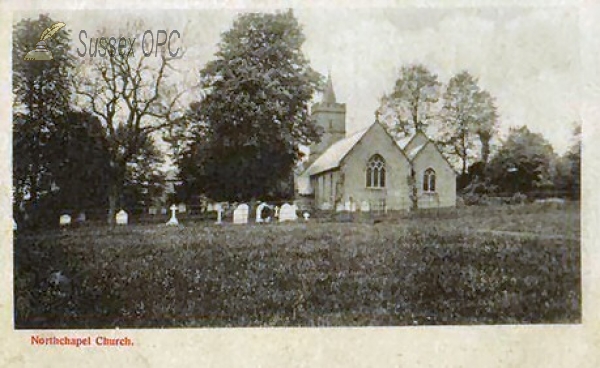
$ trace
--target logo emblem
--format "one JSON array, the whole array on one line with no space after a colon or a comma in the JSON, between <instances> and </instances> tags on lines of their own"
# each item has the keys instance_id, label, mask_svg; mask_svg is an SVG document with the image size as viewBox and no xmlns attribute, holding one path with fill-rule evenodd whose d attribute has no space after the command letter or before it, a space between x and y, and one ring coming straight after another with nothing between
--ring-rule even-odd
<instances>
[{"instance_id":1,"label":"logo emblem","mask_svg":"<svg viewBox=\"0 0 600 368\"><path fill-rule=\"evenodd\" d=\"M31 50L25 55L23 59L27 61L40 61L53 60L53 56L51 51L46 47L46 41L55 35L61 28L65 26L65 23L59 22L54 24L41 33L40 40L36 45L35 49Z\"/></svg>"}]
</instances>

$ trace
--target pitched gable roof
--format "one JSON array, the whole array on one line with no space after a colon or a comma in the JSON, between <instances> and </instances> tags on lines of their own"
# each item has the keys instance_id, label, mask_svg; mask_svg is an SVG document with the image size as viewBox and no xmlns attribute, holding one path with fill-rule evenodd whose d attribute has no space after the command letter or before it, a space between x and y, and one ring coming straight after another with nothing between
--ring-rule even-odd
<instances>
[{"instance_id":1,"label":"pitched gable roof","mask_svg":"<svg viewBox=\"0 0 600 368\"><path fill-rule=\"evenodd\" d=\"M333 144L307 169L305 173L309 175L313 175L339 167L340 164L343 159L360 140L364 135L372 126L372 125L367 128L359 131L350 136L343 139Z\"/></svg>"}]
</instances>

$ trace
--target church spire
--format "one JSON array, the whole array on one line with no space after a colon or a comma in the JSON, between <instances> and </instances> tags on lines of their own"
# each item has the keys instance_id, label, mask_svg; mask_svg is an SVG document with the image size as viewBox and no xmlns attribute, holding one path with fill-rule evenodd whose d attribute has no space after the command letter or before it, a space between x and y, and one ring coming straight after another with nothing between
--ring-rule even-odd
<instances>
[{"instance_id":1,"label":"church spire","mask_svg":"<svg viewBox=\"0 0 600 368\"><path fill-rule=\"evenodd\" d=\"M326 86L323 97L323 102L328 104L332 104L336 103L336 99L335 94L333 87L333 84L331 76L331 72L329 72L328 75L327 85Z\"/></svg>"}]
</instances>

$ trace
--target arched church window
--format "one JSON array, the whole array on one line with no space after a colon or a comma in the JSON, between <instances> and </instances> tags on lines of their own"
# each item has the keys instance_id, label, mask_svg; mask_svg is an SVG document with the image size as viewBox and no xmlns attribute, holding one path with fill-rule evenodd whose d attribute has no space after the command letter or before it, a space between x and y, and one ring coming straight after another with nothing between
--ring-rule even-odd
<instances>
[{"instance_id":1,"label":"arched church window","mask_svg":"<svg viewBox=\"0 0 600 368\"><path fill-rule=\"evenodd\" d=\"M366 184L367 188L381 188L385 187L385 161L380 155L376 154L371 157L367 164L366 177Z\"/></svg>"},{"instance_id":2,"label":"arched church window","mask_svg":"<svg viewBox=\"0 0 600 368\"><path fill-rule=\"evenodd\" d=\"M423 175L423 191L431 193L435 192L436 188L436 182L435 171L431 168L430 168L426 170L425 171Z\"/></svg>"}]
</instances>

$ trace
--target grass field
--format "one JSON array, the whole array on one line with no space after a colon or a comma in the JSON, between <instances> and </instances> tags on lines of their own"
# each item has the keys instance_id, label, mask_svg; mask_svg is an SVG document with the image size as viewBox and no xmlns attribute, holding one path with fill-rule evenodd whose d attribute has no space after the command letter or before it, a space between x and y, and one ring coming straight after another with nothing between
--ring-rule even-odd
<instances>
[{"instance_id":1,"label":"grass field","mask_svg":"<svg viewBox=\"0 0 600 368\"><path fill-rule=\"evenodd\" d=\"M71 229L42 234L17 234L15 238L15 324L17 328L197 327L206 326L331 326L544 323L579 323L581 318L580 235L580 207L571 205L557 207L536 205L458 210L448 215L386 216L376 222L339 223L312 220L308 223L256 225L215 225L210 222L184 224L184 228L171 228L159 225L135 225L115 228L101 227ZM58 271L65 277L57 282L56 275Z\"/></svg>"}]
</instances>

